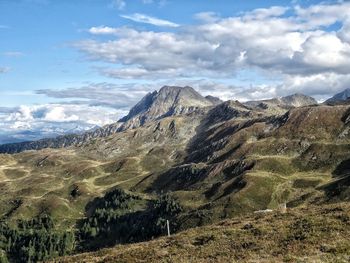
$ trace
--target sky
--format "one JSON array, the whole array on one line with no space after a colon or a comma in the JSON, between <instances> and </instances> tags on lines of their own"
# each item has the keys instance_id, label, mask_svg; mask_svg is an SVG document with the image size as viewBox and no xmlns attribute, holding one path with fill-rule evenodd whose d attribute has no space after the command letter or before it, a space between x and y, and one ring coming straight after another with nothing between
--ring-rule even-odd
<instances>
[{"instance_id":1,"label":"sky","mask_svg":"<svg viewBox=\"0 0 350 263\"><path fill-rule=\"evenodd\" d=\"M148 92L159 89L163 85L190 85L204 95L214 95L224 100L235 99L242 101L263 99L301 93L312 96L321 101L345 89L350 87L350 1L290 1L262 0L240 1L216 0L0 0L0 143L14 142L49 137L70 132L80 132L117 121Z\"/></svg>"}]
</instances>

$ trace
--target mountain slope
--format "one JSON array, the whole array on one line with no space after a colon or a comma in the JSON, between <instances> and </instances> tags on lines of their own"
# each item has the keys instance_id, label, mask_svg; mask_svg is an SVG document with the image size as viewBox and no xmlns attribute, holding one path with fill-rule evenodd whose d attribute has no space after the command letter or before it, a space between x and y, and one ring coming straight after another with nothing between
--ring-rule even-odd
<instances>
[{"instance_id":1,"label":"mountain slope","mask_svg":"<svg viewBox=\"0 0 350 263\"><path fill-rule=\"evenodd\" d=\"M350 176L349 172L350 140L350 105L317 105L285 108L278 106L278 114L268 108L248 106L237 101L229 101L208 107L206 100L203 105L200 97L193 95L200 108L186 110L184 114L167 114L174 104L162 108L153 103L134 111L130 120L137 118L152 108L153 118L137 128L118 131L120 127L117 123L114 131L107 135L87 138L84 142L68 147L0 155L0 216L15 225L18 219L31 219L43 214L50 214L58 223L58 229L75 229L78 234L84 231L91 234L85 243L79 243L79 247L98 248L119 242L133 242L137 236L127 239L118 239L116 226L123 220L130 223L128 233L138 233L147 221L153 226L157 225L157 219L149 209L149 204L165 192L180 203L181 212L170 218L179 231L216 222L223 219L249 214L257 210L274 209L284 204L291 208L308 205L324 205L328 202L338 202L350 199ZM122 216L117 208L110 217L96 216L106 211L96 210L96 200L104 200L105 196L117 188L137 196L137 207L130 206ZM93 223L93 231L87 227L81 221ZM151 234L138 241L156 236Z\"/></svg>"},{"instance_id":2,"label":"mountain slope","mask_svg":"<svg viewBox=\"0 0 350 263\"><path fill-rule=\"evenodd\" d=\"M203 97L192 88L190 87L183 87L165 86L158 92L156 91L148 94L137 104L130 110L129 114L116 123L81 134L75 134L60 136L54 138L44 139L36 141L25 142L0 145L0 153L15 153L27 150L37 150L47 148L58 148L72 146L78 146L83 144L94 138L102 137L106 137L117 132L141 126L150 121L167 116L186 114L199 110L201 108L214 105L211 101Z\"/></svg>"},{"instance_id":3,"label":"mountain slope","mask_svg":"<svg viewBox=\"0 0 350 263\"><path fill-rule=\"evenodd\" d=\"M304 199L303 195L308 194L308 198L303 201L327 198L328 190L321 188L315 188L344 178L333 177L334 172L340 164L349 159L349 119L350 112L348 106L322 106L295 108L280 116L262 115L237 102L227 102L200 114L172 116L148 123L138 128L115 133L107 137L97 137L80 146L54 150L48 149L11 155L3 155L1 164L2 213L7 213L11 207L12 200L21 199L21 205L12 213L12 217L35 216L49 200L55 203L54 207L48 206L47 209L63 219L66 215L59 212L66 206L72 211L72 220L77 217L85 203L94 196L98 196L114 186L150 195L163 191L170 191L188 207L188 216L193 227L198 220L190 213L200 209L203 213L202 222L212 222L225 215L230 216L256 210L276 207L280 202L286 202L293 206ZM82 194L76 199L72 199L69 192L77 185ZM313 187L297 187L301 181Z\"/></svg>"},{"instance_id":4,"label":"mountain slope","mask_svg":"<svg viewBox=\"0 0 350 263\"><path fill-rule=\"evenodd\" d=\"M62 262L161 262L165 261L178 262L308 262L348 262L350 253L350 245L347 240L350 233L349 220L349 203L344 203L335 205L328 205L321 208L313 206L297 209L290 209L286 215L278 212L251 214L245 217L239 217L232 220L226 220L211 226L196 228L174 235L169 238L164 237L151 241L127 245L122 245L92 253L86 253L58 259Z\"/></svg>"},{"instance_id":5,"label":"mountain slope","mask_svg":"<svg viewBox=\"0 0 350 263\"><path fill-rule=\"evenodd\" d=\"M350 88L349 88L335 95L331 98L327 100L326 99L326 103L332 103L342 101L348 100L346 99L350 98Z\"/></svg>"},{"instance_id":6,"label":"mountain slope","mask_svg":"<svg viewBox=\"0 0 350 263\"><path fill-rule=\"evenodd\" d=\"M208 99L202 96L191 87L163 86L158 92L156 91L148 94L143 98L130 110L129 114L121 119L116 123L104 126L82 134L74 134L59 136L55 138L43 139L36 141L25 142L0 145L0 153L16 153L27 150L37 150L47 148L59 148L71 146L78 146L83 144L94 138L105 137L118 132L139 127L149 122L169 116L181 115L196 112L212 106L218 103L218 99L213 101L213 98Z\"/></svg>"},{"instance_id":7,"label":"mountain slope","mask_svg":"<svg viewBox=\"0 0 350 263\"><path fill-rule=\"evenodd\" d=\"M172 116L190 113L205 107L213 106L214 104L212 101L202 96L191 87L164 86L158 92L156 91L147 95L137 104L130 110L129 114L119 121L125 123L121 126L123 130L130 128L135 128L143 125L148 122L169 116Z\"/></svg>"}]
</instances>

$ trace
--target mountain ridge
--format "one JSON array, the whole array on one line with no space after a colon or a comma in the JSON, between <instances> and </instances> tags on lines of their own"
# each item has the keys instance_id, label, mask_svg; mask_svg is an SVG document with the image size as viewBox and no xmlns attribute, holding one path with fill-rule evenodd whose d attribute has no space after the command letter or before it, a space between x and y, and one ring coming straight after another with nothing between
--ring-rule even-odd
<instances>
[{"instance_id":1,"label":"mountain ridge","mask_svg":"<svg viewBox=\"0 0 350 263\"><path fill-rule=\"evenodd\" d=\"M350 88L348 88L336 94L332 97L325 101L325 103L333 103L337 102L344 101L348 100L350 97Z\"/></svg>"},{"instance_id":2,"label":"mountain ridge","mask_svg":"<svg viewBox=\"0 0 350 263\"><path fill-rule=\"evenodd\" d=\"M154 91L147 94L128 112L130 113L119 120L120 121L80 134L70 134L49 138L42 139L35 141L29 141L13 143L8 143L0 145L0 153L16 153L27 150L37 150L47 148L57 148L81 145L94 138L102 137L106 137L114 133L136 128L144 125L149 122L169 116L173 116L193 113L202 111L202 113L216 107L224 107L221 112L227 108L230 103L225 106L224 102L217 98L209 95L204 97L191 87L187 86L183 87L175 86L164 86L158 91ZM247 107L259 108L265 111L261 114L267 114L267 107L271 112L268 114L283 114L288 109L292 107L309 105L317 103L313 98L300 94L296 94L280 98L260 101L251 101L244 103L240 103L240 107Z\"/></svg>"},{"instance_id":3,"label":"mountain ridge","mask_svg":"<svg viewBox=\"0 0 350 263\"><path fill-rule=\"evenodd\" d=\"M266 105L282 106L285 107L298 107L318 104L316 100L313 98L299 93L297 93L283 97L263 100L253 101L248 101L244 103L245 105L252 106L258 106L262 103Z\"/></svg>"},{"instance_id":4,"label":"mountain ridge","mask_svg":"<svg viewBox=\"0 0 350 263\"><path fill-rule=\"evenodd\" d=\"M215 106L205 107L182 114L164 114L173 104L156 111L153 119L136 128L119 131L120 123L116 124L108 136L87 137L75 142L76 146L54 149L50 148L13 154L0 154L0 215L15 226L19 220L31 220L43 214L51 216L58 224L57 231L75 230L79 250L93 250L121 243L146 241L163 233L162 223L166 217L171 223L172 233L217 222L223 219L243 216L260 210L275 209L283 205L289 209L300 206L316 205L322 208L328 202L350 201L349 147L350 139L350 106L346 104L334 105L321 104L298 107L283 107L272 105L266 107L250 107L232 99ZM18 242L10 249L9 256L24 251ZM26 236L29 232L24 230L20 232L28 240L33 240ZM68 142L77 140L73 135ZM142 110L137 112L137 117L143 114ZM13 239L9 230L7 237ZM164 197L161 193L167 193L168 197ZM60 143L64 144L64 136Z\"/></svg>"}]
</instances>

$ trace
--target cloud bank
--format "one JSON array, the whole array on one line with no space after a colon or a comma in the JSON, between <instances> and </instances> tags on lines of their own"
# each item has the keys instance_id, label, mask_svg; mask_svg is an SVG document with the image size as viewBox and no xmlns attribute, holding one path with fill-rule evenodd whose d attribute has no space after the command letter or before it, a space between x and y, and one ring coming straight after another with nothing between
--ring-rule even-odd
<instances>
[{"instance_id":1,"label":"cloud bank","mask_svg":"<svg viewBox=\"0 0 350 263\"><path fill-rule=\"evenodd\" d=\"M199 20L200 24L186 25L174 31L162 31L140 30L123 27L94 27L89 30L91 34L102 34L114 36L107 41L87 39L75 43L75 47L93 61L103 62L109 65L99 71L100 73L111 78L124 79L159 79L192 78L227 79L234 78L243 71L253 71L260 76L279 80L278 84L271 86L271 91L276 90L277 95L301 90L305 93L316 96L325 95L346 88L350 70L350 2L339 2L335 4L318 4L304 8L299 6L287 7L278 6L257 9L230 17L220 17L212 12L196 14L195 18ZM134 15L124 17L140 22L148 19L139 19ZM312 88L317 84L320 88ZM310 88L304 85L310 83ZM252 82L254 87L254 78Z\"/></svg>"},{"instance_id":2,"label":"cloud bank","mask_svg":"<svg viewBox=\"0 0 350 263\"><path fill-rule=\"evenodd\" d=\"M30 140L36 140L41 138L50 137L71 133L80 133L98 126L102 126L109 123L117 121L118 117L124 115L125 111L98 106L94 106L70 104L45 104L41 105L26 106L24 105L14 108L0 108L0 143L16 142Z\"/></svg>"}]
</instances>

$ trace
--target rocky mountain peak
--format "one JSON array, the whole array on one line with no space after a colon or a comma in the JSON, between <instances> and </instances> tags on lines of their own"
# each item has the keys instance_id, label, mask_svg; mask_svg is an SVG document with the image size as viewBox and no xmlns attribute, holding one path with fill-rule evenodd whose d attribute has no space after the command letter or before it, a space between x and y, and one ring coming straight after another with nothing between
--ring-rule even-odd
<instances>
[{"instance_id":1,"label":"rocky mountain peak","mask_svg":"<svg viewBox=\"0 0 350 263\"><path fill-rule=\"evenodd\" d=\"M137 127L149 121L168 116L190 113L201 108L215 105L212 101L204 97L191 87L187 86L183 87L175 86L163 86L158 92L156 91L148 94L130 110L129 114L120 120L120 122L124 122L122 129Z\"/></svg>"},{"instance_id":2,"label":"rocky mountain peak","mask_svg":"<svg viewBox=\"0 0 350 263\"><path fill-rule=\"evenodd\" d=\"M326 103L330 103L331 101L331 103L335 102L344 101L348 100L350 97L350 88L348 88L341 92L336 94L331 98L326 101Z\"/></svg>"}]
</instances>

